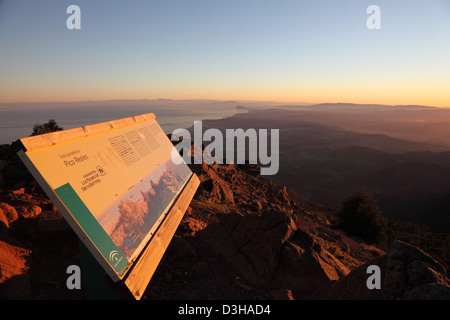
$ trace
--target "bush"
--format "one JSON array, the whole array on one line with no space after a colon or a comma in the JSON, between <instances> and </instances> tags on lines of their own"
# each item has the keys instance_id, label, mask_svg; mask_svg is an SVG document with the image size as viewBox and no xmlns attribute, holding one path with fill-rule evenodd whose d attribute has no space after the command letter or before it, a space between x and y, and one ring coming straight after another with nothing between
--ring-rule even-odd
<instances>
[{"instance_id":1,"label":"bush","mask_svg":"<svg viewBox=\"0 0 450 320\"><path fill-rule=\"evenodd\" d=\"M372 196L362 189L361 190L345 199L342 203L341 207L338 213L338 221L339 225L347 234L358 237L367 242L368 243L373 243L381 241L385 233L385 224L379 208Z\"/></svg>"},{"instance_id":2,"label":"bush","mask_svg":"<svg viewBox=\"0 0 450 320\"><path fill-rule=\"evenodd\" d=\"M50 119L47 123L42 124L38 124L34 125L32 134L30 135L33 136L34 136L48 133L58 131L60 131L65 130L61 127L60 127L54 119Z\"/></svg>"}]
</instances>

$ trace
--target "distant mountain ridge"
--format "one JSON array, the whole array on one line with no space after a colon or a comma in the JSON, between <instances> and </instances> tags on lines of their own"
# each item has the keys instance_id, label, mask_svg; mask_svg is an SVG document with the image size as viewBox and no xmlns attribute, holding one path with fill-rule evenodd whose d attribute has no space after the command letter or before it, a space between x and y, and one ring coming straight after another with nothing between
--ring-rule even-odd
<instances>
[{"instance_id":1,"label":"distant mountain ridge","mask_svg":"<svg viewBox=\"0 0 450 320\"><path fill-rule=\"evenodd\" d=\"M362 186L375 194L383 211L392 216L412 218L405 212L408 202L415 198L430 197L450 190L450 153L443 146L422 142L416 142L392 137L386 134L376 133L370 134L342 129L319 115L306 114L301 111L279 109L253 110L248 113L235 115L231 118L204 121L204 126L224 130L228 128L255 128L276 128L280 130L280 168L277 174L269 178L281 185L285 185L314 202L327 206L337 206L349 194L355 192ZM427 222L434 231L450 233L450 224L445 210L450 211L450 207L446 209L440 208L441 216L435 214L433 224L428 218ZM423 221L424 213L417 213L415 221ZM397 213L394 208L403 208Z\"/></svg>"}]
</instances>

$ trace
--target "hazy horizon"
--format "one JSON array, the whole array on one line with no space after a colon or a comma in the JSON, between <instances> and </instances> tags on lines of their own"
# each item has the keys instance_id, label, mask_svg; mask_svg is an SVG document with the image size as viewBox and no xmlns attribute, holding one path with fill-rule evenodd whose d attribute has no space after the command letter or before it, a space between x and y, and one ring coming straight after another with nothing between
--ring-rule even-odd
<instances>
[{"instance_id":1,"label":"hazy horizon","mask_svg":"<svg viewBox=\"0 0 450 320\"><path fill-rule=\"evenodd\" d=\"M25 102L21 101L15 102L0 102L0 110L4 110L8 107L18 107L43 106L51 108L60 106L61 105L93 105L114 106L117 104L129 103L133 104L148 103L175 103L174 107L186 103L229 103L239 105L246 107L270 107L293 106L307 106L330 105L348 105L363 106L368 105L384 107L419 107L430 108L449 109L450 107L442 107L434 105L410 104L390 104L368 103L360 103L337 101L311 102L299 101L275 101L253 100L246 100L232 99L226 100L201 98L197 99L176 99L166 98L144 99L130 99L117 99L91 100L69 101L33 101Z\"/></svg>"},{"instance_id":2,"label":"hazy horizon","mask_svg":"<svg viewBox=\"0 0 450 320\"><path fill-rule=\"evenodd\" d=\"M10 143L15 140L29 136L32 132L32 127L39 123L44 123L51 119L55 119L64 129L68 129L148 113L154 113L163 130L168 134L178 128L188 128L192 126L194 121L202 120L227 118L239 113L246 113L252 110L267 110L271 108L278 108L299 113L300 117L296 116L299 122L322 123L326 125L332 125L348 131L371 134L383 134L404 140L436 144L447 150L450 146L450 109L431 106L409 105L394 105L335 103L309 104L289 104L254 101L244 101L230 100L224 101L203 99L199 100L186 100L159 99L155 100L115 100L55 103L31 103L13 104L0 104L0 143Z\"/></svg>"}]
</instances>

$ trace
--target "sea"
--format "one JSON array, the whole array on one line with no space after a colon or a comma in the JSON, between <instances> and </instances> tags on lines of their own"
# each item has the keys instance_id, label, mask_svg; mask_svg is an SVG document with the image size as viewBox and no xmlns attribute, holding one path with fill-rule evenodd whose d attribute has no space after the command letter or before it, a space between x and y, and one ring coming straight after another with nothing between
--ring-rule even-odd
<instances>
[{"instance_id":1,"label":"sea","mask_svg":"<svg viewBox=\"0 0 450 320\"><path fill-rule=\"evenodd\" d=\"M101 101L34 103L22 103L0 104L0 144L9 144L18 139L30 136L34 125L45 123L52 119L56 120L59 126L65 129L69 129L148 113L154 113L159 124L167 134L178 128L191 128L195 120L219 119L229 117L237 113L248 112L236 101L190 100L180 100L160 99L158 100L135 100Z\"/></svg>"}]
</instances>

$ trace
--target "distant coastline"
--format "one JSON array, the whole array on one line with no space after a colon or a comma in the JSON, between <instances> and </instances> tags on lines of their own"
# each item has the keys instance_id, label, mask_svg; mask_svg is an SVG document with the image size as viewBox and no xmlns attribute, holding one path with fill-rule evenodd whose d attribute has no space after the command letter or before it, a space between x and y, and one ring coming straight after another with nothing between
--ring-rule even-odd
<instances>
[{"instance_id":1,"label":"distant coastline","mask_svg":"<svg viewBox=\"0 0 450 320\"><path fill-rule=\"evenodd\" d=\"M224 101L203 99L180 100L164 99L142 100L119 100L64 102L50 102L0 103L0 144L9 144L16 140L30 135L35 124L44 123L51 119L55 119L60 126L67 129L134 116L147 113L154 113L160 125L167 134L178 128L190 128L195 120L214 120L227 118L240 113L247 113L256 109L260 110L274 108L303 112L302 121L316 121L335 125L351 131L370 133L385 133L398 138L413 137L421 141L450 145L447 132L448 124L441 119L449 119L450 109L430 106L408 105L393 105L338 103L323 103L317 104L300 102L289 104L273 101L228 100ZM430 127L430 132L426 132L421 127L415 134L409 130L406 136L399 134L397 124L402 127L416 124L423 121L423 126ZM383 122L382 126L378 124L374 127L366 126L367 112L370 112L371 122ZM389 123L395 127L389 129L385 126L387 118L390 118ZM406 118L404 111L411 111Z\"/></svg>"},{"instance_id":2,"label":"distant coastline","mask_svg":"<svg viewBox=\"0 0 450 320\"><path fill-rule=\"evenodd\" d=\"M31 134L33 126L38 123L44 123L51 119L55 119L60 126L67 129L148 113L154 113L159 123L165 132L169 133L178 128L186 128L192 126L194 120L218 119L228 117L238 113L248 112L244 109L236 107L243 102L236 101L192 100L179 100L160 99L156 100L133 100L111 101L96 101L49 103L16 103L0 104L0 144L9 144L18 139L26 137Z\"/></svg>"}]
</instances>

